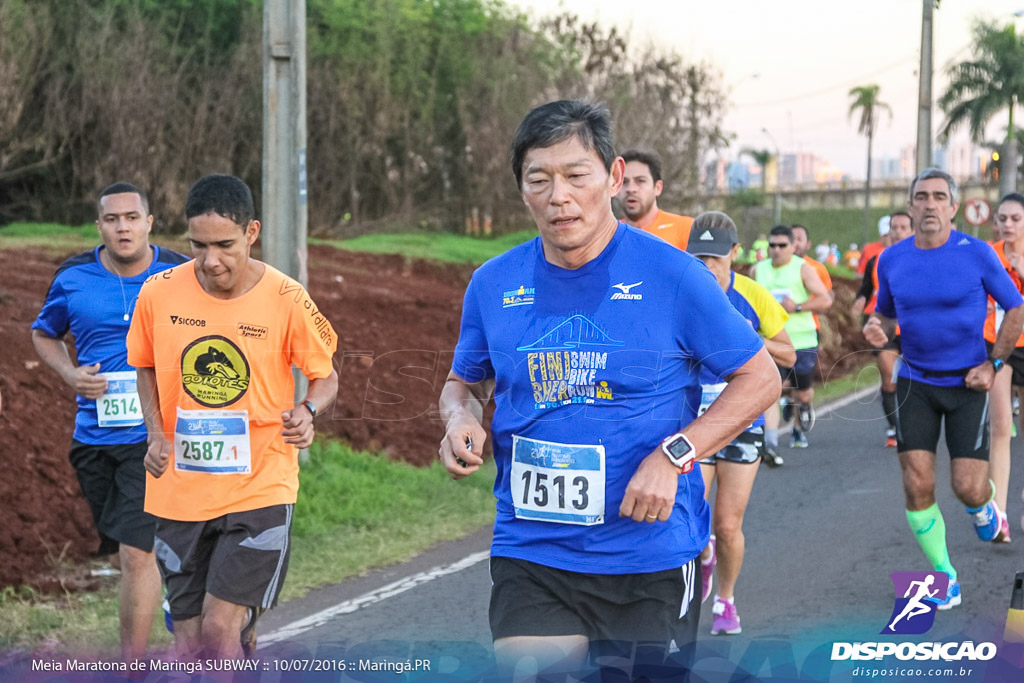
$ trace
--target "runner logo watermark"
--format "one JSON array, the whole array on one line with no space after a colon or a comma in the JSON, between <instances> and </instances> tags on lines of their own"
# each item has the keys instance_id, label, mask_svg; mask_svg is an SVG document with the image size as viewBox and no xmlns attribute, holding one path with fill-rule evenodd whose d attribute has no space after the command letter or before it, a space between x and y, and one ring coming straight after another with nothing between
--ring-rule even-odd
<instances>
[{"instance_id":1,"label":"runner logo watermark","mask_svg":"<svg viewBox=\"0 0 1024 683\"><path fill-rule=\"evenodd\" d=\"M938 604L945 600L949 586L949 576L943 572L899 571L890 574L895 593L894 607L886 626L882 629L881 634L923 634L932 627Z\"/></svg>"}]
</instances>

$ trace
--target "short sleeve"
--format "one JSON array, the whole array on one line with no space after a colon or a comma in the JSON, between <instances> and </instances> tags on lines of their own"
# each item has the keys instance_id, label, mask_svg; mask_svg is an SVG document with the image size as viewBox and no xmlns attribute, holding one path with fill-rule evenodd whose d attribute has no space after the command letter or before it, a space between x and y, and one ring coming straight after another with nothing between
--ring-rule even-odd
<instances>
[{"instance_id":1,"label":"short sleeve","mask_svg":"<svg viewBox=\"0 0 1024 683\"><path fill-rule=\"evenodd\" d=\"M52 338L61 338L69 331L70 320L66 293L61 285L59 276L54 278L47 293L45 302L31 329L40 331Z\"/></svg>"},{"instance_id":2,"label":"short sleeve","mask_svg":"<svg viewBox=\"0 0 1024 683\"><path fill-rule=\"evenodd\" d=\"M475 277L467 288L464 298L459 338L455 351L452 366L453 372L466 382L474 383L495 377L495 372L490 357L489 345L485 334L482 313L478 305L476 293L478 286Z\"/></svg>"},{"instance_id":3,"label":"short sleeve","mask_svg":"<svg viewBox=\"0 0 1024 683\"><path fill-rule=\"evenodd\" d=\"M129 365L136 368L155 368L155 360L153 336L152 279L144 283L139 294L126 338L127 358Z\"/></svg>"},{"instance_id":4,"label":"short sleeve","mask_svg":"<svg viewBox=\"0 0 1024 683\"><path fill-rule=\"evenodd\" d=\"M819 263L816 268L816 271L820 277L826 289L830 291L833 290L833 282L827 269L824 265Z\"/></svg>"},{"instance_id":5,"label":"short sleeve","mask_svg":"<svg viewBox=\"0 0 1024 683\"><path fill-rule=\"evenodd\" d=\"M337 348L338 340L337 334L330 322L322 312L318 312L314 315L309 315L302 304L290 305L289 318L289 361L299 368L308 379L313 380L326 378L334 371L333 356ZM315 310L320 311L303 287L303 297L308 300Z\"/></svg>"},{"instance_id":6,"label":"short sleeve","mask_svg":"<svg viewBox=\"0 0 1024 683\"><path fill-rule=\"evenodd\" d=\"M761 338L748 321L734 308L709 270L695 259L682 274L678 289L676 315L681 346L687 353L717 376L724 377L730 375L752 358L764 346Z\"/></svg>"}]
</instances>

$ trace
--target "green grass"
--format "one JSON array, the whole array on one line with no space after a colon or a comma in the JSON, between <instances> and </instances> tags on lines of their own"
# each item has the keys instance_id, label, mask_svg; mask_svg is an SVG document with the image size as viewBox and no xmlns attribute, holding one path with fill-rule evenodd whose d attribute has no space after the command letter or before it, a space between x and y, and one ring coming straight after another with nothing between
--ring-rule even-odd
<instances>
[{"instance_id":1,"label":"green grass","mask_svg":"<svg viewBox=\"0 0 1024 683\"><path fill-rule=\"evenodd\" d=\"M856 392L879 383L880 377L877 367L873 362L869 362L860 368L851 372L844 376L836 379L827 379L822 385L815 387L814 404L819 405Z\"/></svg>"},{"instance_id":2,"label":"green grass","mask_svg":"<svg viewBox=\"0 0 1024 683\"><path fill-rule=\"evenodd\" d=\"M304 594L309 588L339 581L373 567L409 559L436 542L459 538L493 521L495 508L492 490L495 474L493 461L466 480L453 481L437 461L428 468L418 468L364 452L356 452L340 442L324 442L319 448L311 449L311 457L300 473L300 494L294 521L294 542L290 569L283 596L286 600Z\"/></svg>"},{"instance_id":3,"label":"green grass","mask_svg":"<svg viewBox=\"0 0 1024 683\"><path fill-rule=\"evenodd\" d=\"M384 457L356 451L337 441L318 440L310 450L310 460L300 472L300 490L293 523L293 543L289 570L281 600L296 598L313 588L367 572L370 568L407 560L438 542L462 537L493 521L495 507L491 490L495 474L493 461L467 479L455 483L437 462L423 469L388 460ZM119 646L116 578L97 591L44 596L26 587L0 590L0 650L33 649L56 643L65 652L116 652ZM164 627L162 613L156 619L150 641L152 647L167 646L172 640Z\"/></svg>"},{"instance_id":4,"label":"green grass","mask_svg":"<svg viewBox=\"0 0 1024 683\"><path fill-rule=\"evenodd\" d=\"M327 240L311 238L310 244L324 244L347 250L387 254L398 254L410 258L450 262L479 264L535 237L537 231L521 231L492 238L478 238L445 233L415 233L368 235L344 240Z\"/></svg>"},{"instance_id":5,"label":"green grass","mask_svg":"<svg viewBox=\"0 0 1024 683\"><path fill-rule=\"evenodd\" d=\"M837 243L841 255L853 243L863 246L863 208L827 209L812 209L788 210L784 208L782 214L782 222L787 225L798 224L806 226L810 232L812 244L817 245L823 239L828 239L830 243ZM874 208L869 209L868 242L879 240L877 225L879 219L898 209L905 210L905 206L886 208Z\"/></svg>"},{"instance_id":6,"label":"green grass","mask_svg":"<svg viewBox=\"0 0 1024 683\"><path fill-rule=\"evenodd\" d=\"M77 227L51 223L13 223L0 227L0 249L11 249L37 247L45 248L49 250L84 250L100 244L100 238L95 224L85 224Z\"/></svg>"},{"instance_id":7,"label":"green grass","mask_svg":"<svg viewBox=\"0 0 1024 683\"><path fill-rule=\"evenodd\" d=\"M118 623L118 596L116 580L109 578L109 584L94 592L78 592L57 596L41 595L26 587L9 587L0 592L0 649L6 651L56 646L65 652L117 652L119 648ZM154 647L169 646L172 638L163 626L162 612L151 633L150 643Z\"/></svg>"}]
</instances>

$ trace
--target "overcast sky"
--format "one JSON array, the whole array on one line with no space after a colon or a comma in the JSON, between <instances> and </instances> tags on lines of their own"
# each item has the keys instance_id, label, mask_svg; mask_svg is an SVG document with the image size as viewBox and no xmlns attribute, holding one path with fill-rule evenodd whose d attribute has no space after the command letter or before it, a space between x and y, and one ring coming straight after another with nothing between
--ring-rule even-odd
<instances>
[{"instance_id":1,"label":"overcast sky","mask_svg":"<svg viewBox=\"0 0 1024 683\"><path fill-rule=\"evenodd\" d=\"M761 129L767 127L783 152L808 151L825 158L857 178L863 178L867 144L848 115L850 87L872 84L881 86L880 99L892 106L893 119L884 118L875 137L875 157L898 157L901 147L915 142L922 0L711 0L652 1L648 0L562 0L557 5L550 0L508 0L537 16L554 13L559 5L586 19L627 28L633 41L657 43L693 61L704 60L719 68L732 102L725 120L726 129L738 135L726 155L732 157L742 147L772 148L771 142ZM1014 12L1024 8L1024 0L944 0L934 14L935 99L945 90L945 66L971 57L971 25L976 18L998 19L1002 24L1015 21ZM1005 118L989 126L988 138L1002 137L1006 127ZM945 121L937 107L932 116L936 132ZM1024 30L1024 19L1017 20L1019 30Z\"/></svg>"}]
</instances>

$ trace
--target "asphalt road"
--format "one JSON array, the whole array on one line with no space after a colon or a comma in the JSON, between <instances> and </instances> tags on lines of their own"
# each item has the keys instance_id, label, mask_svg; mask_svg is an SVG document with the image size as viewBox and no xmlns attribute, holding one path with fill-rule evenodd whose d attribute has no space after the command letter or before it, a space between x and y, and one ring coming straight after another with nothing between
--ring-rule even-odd
<instances>
[{"instance_id":1,"label":"asphalt road","mask_svg":"<svg viewBox=\"0 0 1024 683\"><path fill-rule=\"evenodd\" d=\"M744 632L737 636L710 636L710 600L702 613L694 680L861 680L855 666L892 667L897 675L878 680L1024 680L1024 671L1009 663L1021 654L1001 642L1016 571L1023 570L1020 494L1024 481L1020 447L1015 443L1009 502L1012 544L982 543L977 539L969 518L949 489L949 459L942 445L937 460L938 501L945 517L950 556L961 577L963 605L937 615L932 629L921 636L880 637L894 607L890 572L930 569L906 523L898 462L894 450L885 448L878 398L868 398L819 417L806 450L781 449L787 464L775 470L761 465L745 521L747 554L735 596ZM390 567L335 587L325 588L273 611L261 623L261 659L274 662L266 676L288 678L280 662L295 661L294 668L333 667L323 680L468 680L486 678L490 663L487 605L489 590L486 555L490 534L485 530L466 540L438 547L408 565ZM868 661L829 661L834 642L993 642L1000 652L991 662L937 662L904 661L893 657ZM385 662L391 669L420 665L420 670L404 673L359 670L359 660Z\"/></svg>"}]
</instances>

